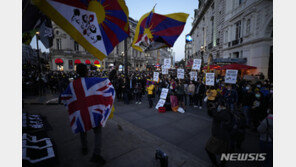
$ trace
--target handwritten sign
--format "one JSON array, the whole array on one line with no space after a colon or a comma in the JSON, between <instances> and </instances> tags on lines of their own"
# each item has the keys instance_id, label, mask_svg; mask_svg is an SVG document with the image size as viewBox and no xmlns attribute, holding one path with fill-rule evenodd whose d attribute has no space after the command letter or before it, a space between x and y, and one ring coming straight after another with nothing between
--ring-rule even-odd
<instances>
[{"instance_id":1,"label":"handwritten sign","mask_svg":"<svg viewBox=\"0 0 296 167\"><path fill-rule=\"evenodd\" d=\"M194 80L197 81L197 72L195 71L191 71L190 74L190 80Z\"/></svg>"},{"instance_id":2,"label":"handwritten sign","mask_svg":"<svg viewBox=\"0 0 296 167\"><path fill-rule=\"evenodd\" d=\"M215 82L215 73L206 73L206 85L209 86L214 86Z\"/></svg>"},{"instance_id":3,"label":"handwritten sign","mask_svg":"<svg viewBox=\"0 0 296 167\"><path fill-rule=\"evenodd\" d=\"M237 80L238 70L226 70L225 81L225 83L234 84L236 84Z\"/></svg>"},{"instance_id":4,"label":"handwritten sign","mask_svg":"<svg viewBox=\"0 0 296 167\"><path fill-rule=\"evenodd\" d=\"M162 99L166 99L167 97L167 96L169 89L165 88L162 88L162 91L160 97Z\"/></svg>"},{"instance_id":5,"label":"handwritten sign","mask_svg":"<svg viewBox=\"0 0 296 167\"><path fill-rule=\"evenodd\" d=\"M160 99L157 104L155 108L158 109L159 107L163 107L165 103L165 100L164 99Z\"/></svg>"},{"instance_id":6,"label":"handwritten sign","mask_svg":"<svg viewBox=\"0 0 296 167\"><path fill-rule=\"evenodd\" d=\"M159 76L159 72L154 72L153 77L153 81L154 81L158 82Z\"/></svg>"},{"instance_id":7,"label":"handwritten sign","mask_svg":"<svg viewBox=\"0 0 296 167\"><path fill-rule=\"evenodd\" d=\"M184 69L177 69L177 78L180 79L184 79Z\"/></svg>"},{"instance_id":8,"label":"handwritten sign","mask_svg":"<svg viewBox=\"0 0 296 167\"><path fill-rule=\"evenodd\" d=\"M203 60L199 59L194 59L193 62L192 69L196 70L200 70L201 66L201 61Z\"/></svg>"},{"instance_id":9,"label":"handwritten sign","mask_svg":"<svg viewBox=\"0 0 296 167\"><path fill-rule=\"evenodd\" d=\"M171 63L171 59L164 59L164 68L169 69L170 69Z\"/></svg>"}]
</instances>

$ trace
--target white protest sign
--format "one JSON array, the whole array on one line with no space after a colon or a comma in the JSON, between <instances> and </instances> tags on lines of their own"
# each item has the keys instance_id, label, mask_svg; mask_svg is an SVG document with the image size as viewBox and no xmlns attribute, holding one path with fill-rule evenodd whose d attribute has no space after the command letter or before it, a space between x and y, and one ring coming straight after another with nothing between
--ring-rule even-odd
<instances>
[{"instance_id":1,"label":"white protest sign","mask_svg":"<svg viewBox=\"0 0 296 167\"><path fill-rule=\"evenodd\" d=\"M164 99L160 99L157 104L155 108L158 109L159 107L163 107L165 103L165 100Z\"/></svg>"},{"instance_id":2,"label":"white protest sign","mask_svg":"<svg viewBox=\"0 0 296 167\"><path fill-rule=\"evenodd\" d=\"M165 66L163 64L162 67L162 74L168 74L168 69L163 67Z\"/></svg>"},{"instance_id":3,"label":"white protest sign","mask_svg":"<svg viewBox=\"0 0 296 167\"><path fill-rule=\"evenodd\" d=\"M180 79L184 79L184 69L177 69L177 78Z\"/></svg>"},{"instance_id":4,"label":"white protest sign","mask_svg":"<svg viewBox=\"0 0 296 167\"><path fill-rule=\"evenodd\" d=\"M162 99L166 99L169 89L166 88L162 88L162 91L160 97Z\"/></svg>"},{"instance_id":5,"label":"white protest sign","mask_svg":"<svg viewBox=\"0 0 296 167\"><path fill-rule=\"evenodd\" d=\"M225 81L225 83L234 84L236 84L237 78L238 70L226 70Z\"/></svg>"},{"instance_id":6,"label":"white protest sign","mask_svg":"<svg viewBox=\"0 0 296 167\"><path fill-rule=\"evenodd\" d=\"M159 76L159 72L154 72L153 78L153 82L154 81L158 82Z\"/></svg>"},{"instance_id":7,"label":"white protest sign","mask_svg":"<svg viewBox=\"0 0 296 167\"><path fill-rule=\"evenodd\" d=\"M206 85L209 86L214 86L215 82L215 73L206 73Z\"/></svg>"},{"instance_id":8,"label":"white protest sign","mask_svg":"<svg viewBox=\"0 0 296 167\"><path fill-rule=\"evenodd\" d=\"M197 81L197 72L195 71L191 71L190 74L190 80L194 80Z\"/></svg>"},{"instance_id":9,"label":"white protest sign","mask_svg":"<svg viewBox=\"0 0 296 167\"><path fill-rule=\"evenodd\" d=\"M196 70L200 70L201 66L201 59L194 59L192 67L192 69Z\"/></svg>"},{"instance_id":10,"label":"white protest sign","mask_svg":"<svg viewBox=\"0 0 296 167\"><path fill-rule=\"evenodd\" d=\"M170 69L171 63L171 59L164 59L164 66L163 67L167 69Z\"/></svg>"}]
</instances>

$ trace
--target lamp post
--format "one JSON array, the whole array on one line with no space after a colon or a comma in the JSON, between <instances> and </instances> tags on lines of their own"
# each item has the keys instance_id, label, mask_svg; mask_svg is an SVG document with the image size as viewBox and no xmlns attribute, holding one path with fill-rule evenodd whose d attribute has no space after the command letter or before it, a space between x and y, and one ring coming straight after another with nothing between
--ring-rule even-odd
<instances>
[{"instance_id":1,"label":"lamp post","mask_svg":"<svg viewBox=\"0 0 296 167\"><path fill-rule=\"evenodd\" d=\"M38 70L39 74L41 71L40 61L39 50L39 46L38 41L39 35L39 31L37 31L36 34L36 38L37 52L37 56Z\"/></svg>"}]
</instances>

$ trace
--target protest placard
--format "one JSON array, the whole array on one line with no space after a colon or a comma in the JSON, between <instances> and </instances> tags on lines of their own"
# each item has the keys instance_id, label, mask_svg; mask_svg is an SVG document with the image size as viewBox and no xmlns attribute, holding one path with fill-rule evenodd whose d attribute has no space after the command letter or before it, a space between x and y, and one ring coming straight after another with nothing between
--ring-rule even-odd
<instances>
[{"instance_id":1,"label":"protest placard","mask_svg":"<svg viewBox=\"0 0 296 167\"><path fill-rule=\"evenodd\" d=\"M171 63L171 59L164 59L164 68L169 69L170 69Z\"/></svg>"},{"instance_id":2,"label":"protest placard","mask_svg":"<svg viewBox=\"0 0 296 167\"><path fill-rule=\"evenodd\" d=\"M190 80L194 80L197 81L197 72L195 71L191 71L190 74Z\"/></svg>"},{"instance_id":3,"label":"protest placard","mask_svg":"<svg viewBox=\"0 0 296 167\"><path fill-rule=\"evenodd\" d=\"M153 81L154 81L158 82L159 76L159 72L154 72L153 77Z\"/></svg>"},{"instance_id":4,"label":"protest placard","mask_svg":"<svg viewBox=\"0 0 296 167\"><path fill-rule=\"evenodd\" d=\"M184 69L177 69L177 78L180 79L184 79Z\"/></svg>"},{"instance_id":5,"label":"protest placard","mask_svg":"<svg viewBox=\"0 0 296 167\"><path fill-rule=\"evenodd\" d=\"M165 100L164 99L160 99L157 104L155 108L158 109L159 107L163 107L165 103Z\"/></svg>"},{"instance_id":6,"label":"protest placard","mask_svg":"<svg viewBox=\"0 0 296 167\"><path fill-rule=\"evenodd\" d=\"M162 74L168 74L168 69L163 67L165 66L163 64L162 67Z\"/></svg>"},{"instance_id":7,"label":"protest placard","mask_svg":"<svg viewBox=\"0 0 296 167\"><path fill-rule=\"evenodd\" d=\"M236 84L237 78L238 70L226 70L225 81L225 83L234 84Z\"/></svg>"},{"instance_id":8,"label":"protest placard","mask_svg":"<svg viewBox=\"0 0 296 167\"><path fill-rule=\"evenodd\" d=\"M160 97L162 99L166 99L167 97L167 96L169 89L165 88L162 88L162 91Z\"/></svg>"},{"instance_id":9,"label":"protest placard","mask_svg":"<svg viewBox=\"0 0 296 167\"><path fill-rule=\"evenodd\" d=\"M203 60L199 59L194 59L193 62L192 69L196 70L200 70L201 66L201 61Z\"/></svg>"},{"instance_id":10,"label":"protest placard","mask_svg":"<svg viewBox=\"0 0 296 167\"><path fill-rule=\"evenodd\" d=\"M214 86L215 82L215 73L206 73L206 85L209 86Z\"/></svg>"}]
</instances>

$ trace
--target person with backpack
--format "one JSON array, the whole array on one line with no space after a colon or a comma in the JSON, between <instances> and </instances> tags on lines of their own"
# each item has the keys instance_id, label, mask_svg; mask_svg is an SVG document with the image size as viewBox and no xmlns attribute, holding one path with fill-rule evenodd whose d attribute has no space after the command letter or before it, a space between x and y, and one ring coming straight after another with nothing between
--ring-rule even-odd
<instances>
[{"instance_id":1,"label":"person with backpack","mask_svg":"<svg viewBox=\"0 0 296 167\"><path fill-rule=\"evenodd\" d=\"M271 104L267 111L267 117L263 120L261 122L257 129L257 130L260 134L260 146L261 152L266 153L266 157L265 164L263 165L270 167L268 166L272 166L273 162L273 109L272 104Z\"/></svg>"}]
</instances>

